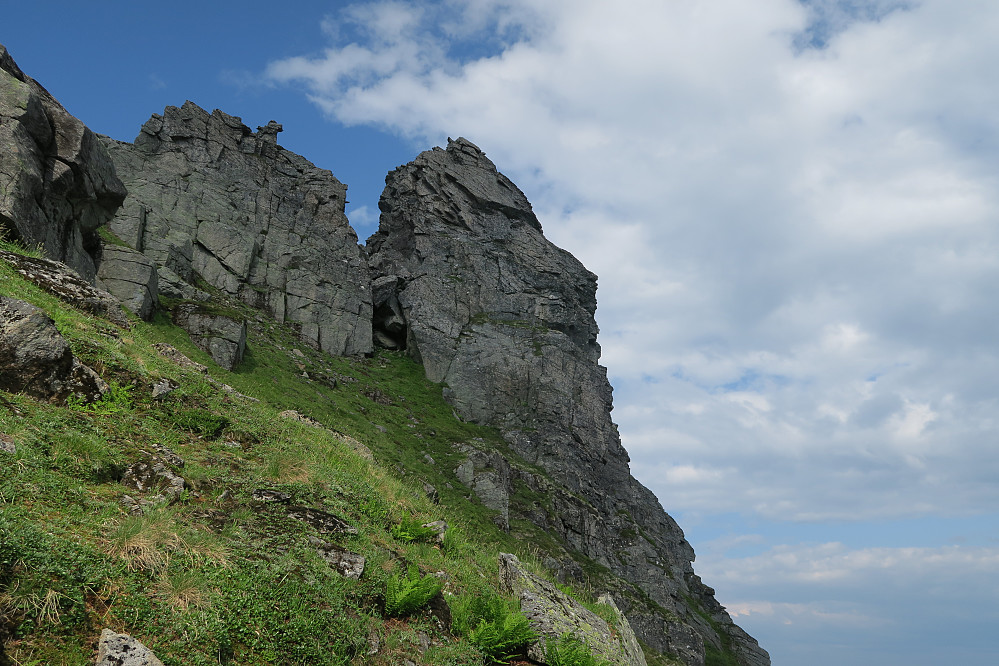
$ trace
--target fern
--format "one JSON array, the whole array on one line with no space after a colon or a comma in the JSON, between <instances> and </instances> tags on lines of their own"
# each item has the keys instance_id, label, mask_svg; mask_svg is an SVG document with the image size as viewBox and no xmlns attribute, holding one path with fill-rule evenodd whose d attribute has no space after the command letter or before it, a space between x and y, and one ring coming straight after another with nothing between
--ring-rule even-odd
<instances>
[{"instance_id":1,"label":"fern","mask_svg":"<svg viewBox=\"0 0 999 666\"><path fill-rule=\"evenodd\" d=\"M405 542L427 542L432 540L438 535L438 531L433 528L424 527L419 520L408 516L403 519L399 525L393 527L391 531L394 537L399 540Z\"/></svg>"},{"instance_id":2,"label":"fern","mask_svg":"<svg viewBox=\"0 0 999 666\"><path fill-rule=\"evenodd\" d=\"M612 666L609 661L597 658L592 653L591 649L582 641L568 634L564 634L557 640L547 640L545 650L545 660L548 666Z\"/></svg>"},{"instance_id":3,"label":"fern","mask_svg":"<svg viewBox=\"0 0 999 666\"><path fill-rule=\"evenodd\" d=\"M431 576L421 577L415 565L410 565L405 575L394 574L386 581L385 601L385 611L387 616L400 617L408 616L427 605L432 598L439 594L444 584L442 580Z\"/></svg>"},{"instance_id":4,"label":"fern","mask_svg":"<svg viewBox=\"0 0 999 666\"><path fill-rule=\"evenodd\" d=\"M537 639L537 635L530 627L526 617L498 595L490 590L479 595L460 597L452 606L452 629L457 634L466 636L470 642L474 644L490 662L504 664L509 662L511 658L523 653L527 645Z\"/></svg>"}]
</instances>

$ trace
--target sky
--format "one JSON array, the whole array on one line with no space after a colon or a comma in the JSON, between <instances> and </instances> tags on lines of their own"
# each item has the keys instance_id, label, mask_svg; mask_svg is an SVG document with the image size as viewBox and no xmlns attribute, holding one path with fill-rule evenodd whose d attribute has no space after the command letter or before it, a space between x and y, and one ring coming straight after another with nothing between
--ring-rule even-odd
<instances>
[{"instance_id":1,"label":"sky","mask_svg":"<svg viewBox=\"0 0 999 666\"><path fill-rule=\"evenodd\" d=\"M127 2L8 2L1 15L0 39L21 67L95 131L130 141L150 114L188 100L238 116L253 128L273 119L285 125L279 141L349 184L347 214L362 241L377 229L377 201L387 172L451 136L473 140L528 195L549 239L568 250L599 276L597 315L604 363L616 392L614 413L636 477L654 491L697 550L696 570L738 622L770 652L775 666L999 664L999 80L999 2L984 0L479 0L262 3L177 1L164 5Z\"/></svg>"}]
</instances>

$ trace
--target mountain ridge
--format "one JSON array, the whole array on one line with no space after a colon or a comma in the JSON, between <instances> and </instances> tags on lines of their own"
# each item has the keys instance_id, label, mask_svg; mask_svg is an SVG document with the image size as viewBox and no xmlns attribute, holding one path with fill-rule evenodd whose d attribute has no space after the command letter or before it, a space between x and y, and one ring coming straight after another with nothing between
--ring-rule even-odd
<instances>
[{"instance_id":1,"label":"mountain ridge","mask_svg":"<svg viewBox=\"0 0 999 666\"><path fill-rule=\"evenodd\" d=\"M498 428L519 463L499 450L467 442L458 447L453 477L496 514L494 522L505 531L552 535L559 544L545 560L562 580L586 582L588 567L610 574L618 604L646 646L694 666L730 658L748 666L769 665L769 657L729 616L692 570L693 550L653 494L632 477L611 415L611 387L599 362L595 313L596 277L566 252L547 241L526 197L473 143L462 138L426 152L387 175L379 229L361 249L344 213L346 187L331 174L277 145L278 124L273 121L253 132L237 117L188 103L153 115L132 144L101 138L119 185L108 177L100 155L95 159L111 194L93 191L73 196L105 205L127 190L107 225L113 241L146 272L127 283L147 285L137 298L150 303L147 319L159 308L183 301L201 305L220 328L242 316L212 308L210 292L291 325L302 343L328 355L366 355L378 347L403 351L421 363L429 380L444 384L443 393L460 419ZM94 244L94 216L62 214L71 243L60 245L36 230L52 220L25 225L19 208L5 204L0 221L18 238L40 243L53 258L74 260L88 280L121 275L123 262ZM30 102L32 81L8 64L4 91L17 88L24 103L5 112L14 128L36 124L40 106ZM5 202L19 203L17 188L5 188ZM52 175L40 178L43 185L60 182ZM7 160L5 174L21 172ZM125 302L122 286L111 290ZM0 61L13 63L4 49ZM85 168L88 156L75 157Z\"/></svg>"}]
</instances>

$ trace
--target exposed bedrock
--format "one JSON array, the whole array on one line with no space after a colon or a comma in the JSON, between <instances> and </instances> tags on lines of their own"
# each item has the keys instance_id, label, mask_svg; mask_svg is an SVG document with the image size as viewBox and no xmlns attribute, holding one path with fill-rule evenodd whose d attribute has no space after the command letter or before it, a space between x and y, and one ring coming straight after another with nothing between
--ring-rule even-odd
<instances>
[{"instance_id":1,"label":"exposed bedrock","mask_svg":"<svg viewBox=\"0 0 999 666\"><path fill-rule=\"evenodd\" d=\"M281 126L272 121L254 133L240 119L217 110L210 114L190 101L180 107L168 107L148 120L133 144L105 139L115 165L129 192L124 204L109 226L116 235L160 265L160 292L183 295L185 282L193 286L197 275L210 285L283 321L295 323L304 341L334 355L366 354L372 350L371 293L366 257L344 213L346 187L329 172L276 144Z\"/></svg>"},{"instance_id":2,"label":"exposed bedrock","mask_svg":"<svg viewBox=\"0 0 999 666\"><path fill-rule=\"evenodd\" d=\"M100 244L96 229L111 218L125 197L125 190L101 141L79 120L67 112L42 86L22 72L4 47L0 44L0 230L10 238L32 246L40 244L47 256L70 266L92 284L96 274L95 260L99 254Z\"/></svg>"},{"instance_id":3,"label":"exposed bedrock","mask_svg":"<svg viewBox=\"0 0 999 666\"><path fill-rule=\"evenodd\" d=\"M598 364L597 326L594 319L596 278L570 254L548 242L526 196L472 143L460 137L389 173L380 202L380 227L367 243L375 286L375 336L381 345L405 349L424 364L428 379L445 383L445 395L464 419L499 427L517 454L542 468L553 483L535 475L520 472L521 482L540 486L550 499L549 506L524 516L561 535L572 546L636 586L620 603L641 640L690 664L703 664L706 646L730 646L744 664L769 664L766 652L737 627L692 570L693 552L682 532L651 492L631 477L628 458L611 417L612 395L605 369Z\"/></svg>"}]
</instances>

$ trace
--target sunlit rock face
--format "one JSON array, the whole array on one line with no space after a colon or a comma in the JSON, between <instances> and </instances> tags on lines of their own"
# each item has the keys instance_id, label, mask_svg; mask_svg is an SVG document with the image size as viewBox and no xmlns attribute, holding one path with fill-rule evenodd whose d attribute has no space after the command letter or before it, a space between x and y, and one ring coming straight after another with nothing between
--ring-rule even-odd
<instances>
[{"instance_id":1,"label":"sunlit rock face","mask_svg":"<svg viewBox=\"0 0 999 666\"><path fill-rule=\"evenodd\" d=\"M281 127L274 121L254 132L237 118L217 110L210 113L189 101L181 107L167 107L162 115L153 115L132 144L106 140L117 170L130 194L110 227L119 237L160 265L161 292L176 293L179 281L193 283L196 275L212 286L283 321L296 323L304 342L335 355L365 354L372 350L370 282L366 258L344 213L346 187L331 174L276 144Z\"/></svg>"}]
</instances>

